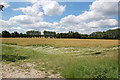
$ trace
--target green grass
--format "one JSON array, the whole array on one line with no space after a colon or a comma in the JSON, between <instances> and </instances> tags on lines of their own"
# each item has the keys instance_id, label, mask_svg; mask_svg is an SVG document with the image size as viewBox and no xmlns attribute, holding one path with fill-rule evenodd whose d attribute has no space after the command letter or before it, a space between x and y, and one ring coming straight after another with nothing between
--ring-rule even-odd
<instances>
[{"instance_id":1,"label":"green grass","mask_svg":"<svg viewBox=\"0 0 120 80\"><path fill-rule=\"evenodd\" d=\"M50 71L55 74L58 73L60 73L62 77L67 78L118 78L118 60L117 56L118 54L117 50L109 48L80 48L64 47L58 48L51 46L45 45L47 46L46 48L44 44L43 46L26 46L26 47L15 45L9 45L3 44L2 47L3 62L12 63L10 62L14 63L14 66L18 66L22 64L29 63L33 63L37 66L33 67L38 70L46 71ZM94 54L98 52L100 52L100 54ZM22 66L23 69L29 68L27 67L23 68ZM84 55L85 54L87 55Z\"/></svg>"}]
</instances>

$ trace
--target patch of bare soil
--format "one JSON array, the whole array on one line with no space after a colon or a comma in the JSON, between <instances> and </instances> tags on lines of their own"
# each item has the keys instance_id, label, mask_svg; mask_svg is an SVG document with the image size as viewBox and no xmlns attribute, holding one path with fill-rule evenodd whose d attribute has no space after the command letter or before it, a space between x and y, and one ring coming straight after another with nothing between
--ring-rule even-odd
<instances>
[{"instance_id":1,"label":"patch of bare soil","mask_svg":"<svg viewBox=\"0 0 120 80\"><path fill-rule=\"evenodd\" d=\"M49 72L44 71L40 71L33 68L34 65L30 63L28 63L24 65L20 65L22 66L26 66L31 68L25 69L21 69L20 67L16 66L11 66L11 64L2 64L2 78L60 78L60 74L53 74Z\"/></svg>"}]
</instances>

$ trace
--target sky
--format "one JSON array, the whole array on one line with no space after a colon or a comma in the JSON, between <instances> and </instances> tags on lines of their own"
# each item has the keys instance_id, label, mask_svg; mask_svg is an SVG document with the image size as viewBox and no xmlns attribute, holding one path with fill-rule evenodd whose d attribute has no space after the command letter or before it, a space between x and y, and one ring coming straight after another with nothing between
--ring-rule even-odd
<instances>
[{"instance_id":1,"label":"sky","mask_svg":"<svg viewBox=\"0 0 120 80\"><path fill-rule=\"evenodd\" d=\"M49 31L64 32L72 31L87 34L89 34L93 32L100 31L105 31L110 29L114 29L118 28L118 4L117 2L113 2L107 1L109 2L104 2L104 0L97 0L93 2L59 2L50 0L48 1L42 0L40 1L36 0L32 0L29 2L6 2L3 0L4 1L0 3L1 4L5 5L4 12L0 11L1 14L2 12L2 19L0 19L0 31L1 33L4 29L5 30L12 32L16 31L25 33L26 31L33 30L38 30L42 32L45 30ZM119 0L115 0L117 1Z\"/></svg>"}]
</instances>

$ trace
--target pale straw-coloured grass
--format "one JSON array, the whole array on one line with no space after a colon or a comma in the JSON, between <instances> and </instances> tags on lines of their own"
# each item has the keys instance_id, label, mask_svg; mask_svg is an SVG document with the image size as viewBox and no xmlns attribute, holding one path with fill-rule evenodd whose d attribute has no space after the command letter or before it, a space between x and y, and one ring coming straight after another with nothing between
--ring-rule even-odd
<instances>
[{"instance_id":1,"label":"pale straw-coloured grass","mask_svg":"<svg viewBox=\"0 0 120 80\"><path fill-rule=\"evenodd\" d=\"M29 45L35 45L46 44L55 46L60 47L109 47L118 46L118 40L112 40L98 39L54 39L46 38L48 39L42 38L2 38L2 43L15 44L24 46Z\"/></svg>"}]
</instances>

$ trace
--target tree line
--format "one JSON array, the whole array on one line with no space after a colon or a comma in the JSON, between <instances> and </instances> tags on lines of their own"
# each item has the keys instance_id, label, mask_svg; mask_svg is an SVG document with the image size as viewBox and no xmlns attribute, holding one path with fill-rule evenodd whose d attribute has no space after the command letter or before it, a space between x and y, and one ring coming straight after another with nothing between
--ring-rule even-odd
<instances>
[{"instance_id":1,"label":"tree line","mask_svg":"<svg viewBox=\"0 0 120 80\"><path fill-rule=\"evenodd\" d=\"M120 28L112 30L111 30L100 32L94 32L90 34L83 34L76 32L70 31L66 33L58 33L51 31L44 31L42 35L40 31L28 31L25 33L20 33L16 32L10 33L10 32L5 30L4 32L3 30L1 34L0 32L0 37L7 38L27 38L38 37L53 38L70 38L85 39L119 39L120 35L119 34Z\"/></svg>"}]
</instances>

